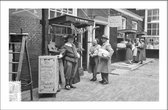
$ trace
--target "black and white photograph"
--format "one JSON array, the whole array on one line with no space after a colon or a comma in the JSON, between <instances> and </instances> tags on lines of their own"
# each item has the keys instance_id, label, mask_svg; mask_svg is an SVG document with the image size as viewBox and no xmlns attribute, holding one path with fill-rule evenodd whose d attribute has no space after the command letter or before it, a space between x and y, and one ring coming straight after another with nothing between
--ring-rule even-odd
<instances>
[{"instance_id":1,"label":"black and white photograph","mask_svg":"<svg viewBox=\"0 0 168 110\"><path fill-rule=\"evenodd\" d=\"M167 26L167 3L162 1L158 6L159 1L147 1L149 2L141 1L136 2L130 1L118 1L116 6L116 1L96 2L94 1L86 2L82 5L83 2L68 1L60 2L61 1L50 2L41 2L42 5L39 8L40 2L35 2L35 4L29 1L27 7L23 1L20 5L14 2L5 9L6 23L7 25L3 28L7 28L4 35L1 27L1 42L5 42L1 45L1 56L4 51L2 49L4 44L8 47L5 48L6 56L5 54L6 60L2 57L8 66L4 72L2 69L1 80L1 84L2 86L6 82L6 98L1 99L13 105L18 102L23 105L18 108L28 109L39 108L44 109L77 108L77 104L79 103L78 109L94 108L99 109L112 109L111 104L116 109L118 107L124 109L128 108L137 109L147 109L151 108L162 109L166 109L166 101L167 89L165 84L167 84ZM34 105L27 108L23 107L24 103L29 105L29 103ZM2 62L1 60L1 66L5 66ZM3 41L2 37L6 37L4 41ZM6 77L2 78L4 73ZM3 7L7 3L4 2ZM13 3L18 5L15 7ZM123 107L120 103L124 103ZM43 103L47 103L48 105L42 104ZM139 6L136 4L140 2ZM97 2L99 5L95 6ZM2 19L0 23L4 22ZM1 92L3 90L1 85ZM104 105L100 103L102 103L107 103ZM131 5L128 3L134 3Z\"/></svg>"}]
</instances>

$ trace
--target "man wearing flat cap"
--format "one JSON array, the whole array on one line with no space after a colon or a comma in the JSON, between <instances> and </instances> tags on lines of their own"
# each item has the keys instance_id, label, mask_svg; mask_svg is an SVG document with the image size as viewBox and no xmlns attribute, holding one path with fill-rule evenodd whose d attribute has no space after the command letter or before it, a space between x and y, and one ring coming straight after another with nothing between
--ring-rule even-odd
<instances>
[{"instance_id":1,"label":"man wearing flat cap","mask_svg":"<svg viewBox=\"0 0 168 110\"><path fill-rule=\"evenodd\" d=\"M99 82L104 85L104 84L108 84L109 83L108 76L108 75L111 71L110 70L111 62L111 58L114 51L113 50L111 46L108 41L108 37L106 35L102 35L102 38L101 38L103 45L102 43L101 49L108 52L110 54L106 55L99 56L99 61L97 69L98 74L99 73L101 73L101 76L102 80L100 81Z\"/></svg>"}]
</instances>

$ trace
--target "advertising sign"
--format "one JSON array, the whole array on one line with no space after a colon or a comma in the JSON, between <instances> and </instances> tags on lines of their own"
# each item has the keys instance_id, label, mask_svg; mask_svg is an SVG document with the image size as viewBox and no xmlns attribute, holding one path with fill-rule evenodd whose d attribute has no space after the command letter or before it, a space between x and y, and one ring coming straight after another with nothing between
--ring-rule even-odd
<instances>
[{"instance_id":1,"label":"advertising sign","mask_svg":"<svg viewBox=\"0 0 168 110\"><path fill-rule=\"evenodd\" d=\"M56 93L58 89L59 77L59 66L57 56L39 56L39 83L38 92L41 93Z\"/></svg>"},{"instance_id":2,"label":"advertising sign","mask_svg":"<svg viewBox=\"0 0 168 110\"><path fill-rule=\"evenodd\" d=\"M108 19L109 26L112 27L122 27L122 17L120 16L110 16Z\"/></svg>"}]
</instances>

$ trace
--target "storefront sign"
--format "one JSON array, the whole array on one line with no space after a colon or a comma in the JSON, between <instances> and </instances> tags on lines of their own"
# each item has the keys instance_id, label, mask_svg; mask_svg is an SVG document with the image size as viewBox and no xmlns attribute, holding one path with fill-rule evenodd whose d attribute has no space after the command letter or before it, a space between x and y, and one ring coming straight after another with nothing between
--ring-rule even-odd
<instances>
[{"instance_id":1,"label":"storefront sign","mask_svg":"<svg viewBox=\"0 0 168 110\"><path fill-rule=\"evenodd\" d=\"M122 17L120 16L110 16L108 19L109 26L112 27L122 27Z\"/></svg>"},{"instance_id":2,"label":"storefront sign","mask_svg":"<svg viewBox=\"0 0 168 110\"><path fill-rule=\"evenodd\" d=\"M86 20L81 19L77 18L75 18L75 21L84 23L88 23L88 21Z\"/></svg>"},{"instance_id":3,"label":"storefront sign","mask_svg":"<svg viewBox=\"0 0 168 110\"><path fill-rule=\"evenodd\" d=\"M39 83L38 92L41 93L56 93L56 92L58 89L59 72L59 66L57 56L39 56Z\"/></svg>"}]
</instances>

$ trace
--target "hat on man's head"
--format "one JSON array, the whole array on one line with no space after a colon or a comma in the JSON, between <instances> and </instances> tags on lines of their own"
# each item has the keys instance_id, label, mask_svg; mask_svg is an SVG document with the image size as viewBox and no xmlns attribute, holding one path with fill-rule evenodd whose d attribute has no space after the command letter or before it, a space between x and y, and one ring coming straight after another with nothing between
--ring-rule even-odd
<instances>
[{"instance_id":1,"label":"hat on man's head","mask_svg":"<svg viewBox=\"0 0 168 110\"><path fill-rule=\"evenodd\" d=\"M108 36L104 35L102 35L102 39L103 38L108 40L109 39Z\"/></svg>"}]
</instances>

